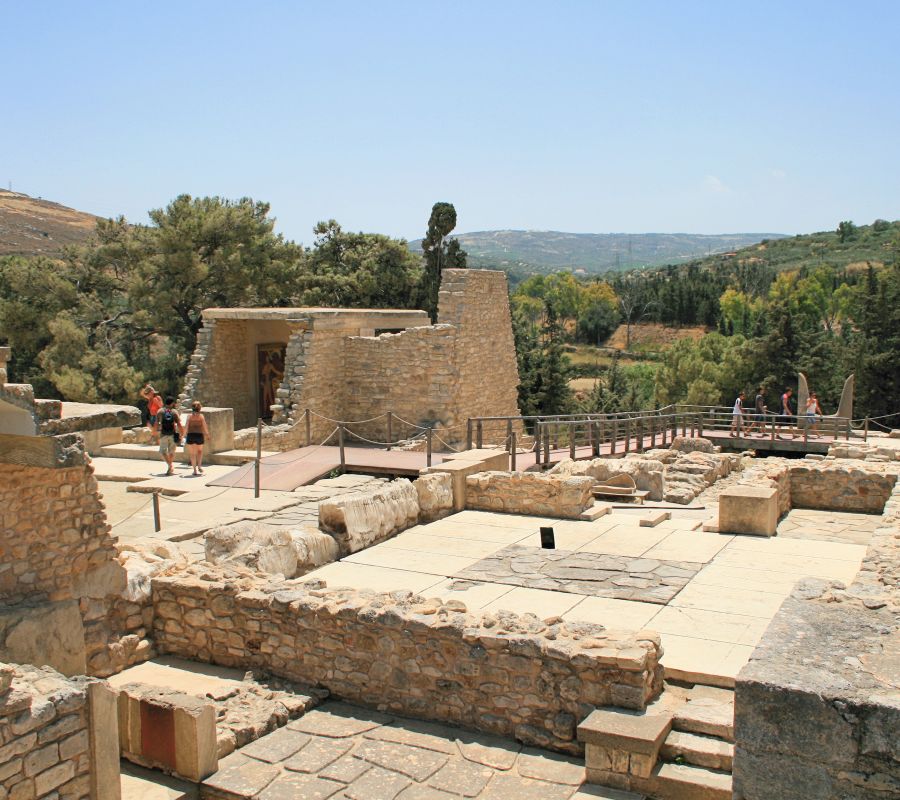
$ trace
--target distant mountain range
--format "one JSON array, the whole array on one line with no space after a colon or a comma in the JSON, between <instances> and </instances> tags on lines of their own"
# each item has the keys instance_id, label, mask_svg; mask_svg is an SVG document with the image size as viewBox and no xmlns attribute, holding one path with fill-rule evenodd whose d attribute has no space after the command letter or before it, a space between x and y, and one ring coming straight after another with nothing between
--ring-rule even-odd
<instances>
[{"instance_id":1,"label":"distant mountain range","mask_svg":"<svg viewBox=\"0 0 900 800\"><path fill-rule=\"evenodd\" d=\"M98 218L93 215L75 210L54 202L16 192L0 190L0 255L35 255L58 256L65 246L79 243L87 239L94 230Z\"/></svg>"},{"instance_id":2,"label":"distant mountain range","mask_svg":"<svg viewBox=\"0 0 900 800\"><path fill-rule=\"evenodd\" d=\"M730 252L758 243L762 240L784 238L784 233L744 233L715 235L650 233L636 234L613 233L603 234L570 233L553 231L496 230L457 234L458 239L468 254L470 266L493 266L516 272L528 271L545 272L566 268L593 273L677 263L713 254ZM413 240L409 245L414 252L421 252L421 240Z\"/></svg>"}]
</instances>

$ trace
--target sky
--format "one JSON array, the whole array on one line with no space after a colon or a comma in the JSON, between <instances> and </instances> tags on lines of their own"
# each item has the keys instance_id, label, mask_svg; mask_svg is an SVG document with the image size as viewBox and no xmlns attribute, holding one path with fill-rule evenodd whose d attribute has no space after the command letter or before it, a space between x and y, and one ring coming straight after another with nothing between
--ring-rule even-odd
<instances>
[{"instance_id":1,"label":"sky","mask_svg":"<svg viewBox=\"0 0 900 800\"><path fill-rule=\"evenodd\" d=\"M427 2L242 2L192 0L146 3L0 0L0 185L97 214L147 222L147 213L183 193L266 200L284 236L309 244L316 221L335 218L346 228L415 239L423 234L434 201L455 203L459 232L511 228L584 232L801 233L834 228L840 220L900 219L900 3L892 2L601 2Z\"/></svg>"}]
</instances>

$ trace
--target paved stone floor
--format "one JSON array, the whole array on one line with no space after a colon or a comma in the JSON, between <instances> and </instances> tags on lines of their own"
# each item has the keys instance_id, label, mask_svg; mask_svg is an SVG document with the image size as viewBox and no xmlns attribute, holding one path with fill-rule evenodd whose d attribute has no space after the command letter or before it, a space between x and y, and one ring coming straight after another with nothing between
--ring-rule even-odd
<instances>
[{"instance_id":1,"label":"paved stone floor","mask_svg":"<svg viewBox=\"0 0 900 800\"><path fill-rule=\"evenodd\" d=\"M793 509L779 524L779 535L770 539L703 532L698 526L716 516L714 505L701 509L672 510L672 518L654 527L638 527L639 510L617 509L593 522L569 521L468 510L428 525L417 526L390 540L308 574L310 579L324 579L329 586L347 585L385 591L400 589L464 602L471 612L504 610L596 622L612 629L651 629L661 632L665 653L662 659L670 678L689 680L701 679L729 687L795 583L805 575L850 582L857 572L878 516ZM566 592L515 581L506 573L498 580L471 569L513 545L540 554L540 526L554 526L557 548L580 557L594 554L624 558L626 564L636 561L687 562L695 573L667 604L601 596L576 585ZM528 565L525 575L533 573L533 565Z\"/></svg>"},{"instance_id":2,"label":"paved stone floor","mask_svg":"<svg viewBox=\"0 0 900 800\"><path fill-rule=\"evenodd\" d=\"M472 581L482 581L593 596L632 600L665 605L696 575L702 565L686 562L672 561L560 550L550 550L512 545L498 551L461 571L455 577Z\"/></svg>"},{"instance_id":3,"label":"paved stone floor","mask_svg":"<svg viewBox=\"0 0 900 800\"><path fill-rule=\"evenodd\" d=\"M452 800L463 797L484 800L578 800L592 798L639 800L637 795L584 784L584 761L521 746L513 741L436 724L392 717L338 702L329 702L220 761L218 771L201 785L201 797L225 800L297 800L327 800Z\"/></svg>"}]
</instances>

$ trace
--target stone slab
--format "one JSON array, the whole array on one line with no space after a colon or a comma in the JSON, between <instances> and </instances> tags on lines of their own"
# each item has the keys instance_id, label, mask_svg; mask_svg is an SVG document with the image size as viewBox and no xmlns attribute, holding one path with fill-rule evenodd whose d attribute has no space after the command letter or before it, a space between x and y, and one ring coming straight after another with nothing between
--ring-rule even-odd
<instances>
[{"instance_id":1,"label":"stone slab","mask_svg":"<svg viewBox=\"0 0 900 800\"><path fill-rule=\"evenodd\" d=\"M618 710L596 709L577 727L578 741L602 746L609 749L621 750L655 756L672 727L672 714L636 714Z\"/></svg>"},{"instance_id":2,"label":"stone slab","mask_svg":"<svg viewBox=\"0 0 900 800\"><path fill-rule=\"evenodd\" d=\"M766 536L772 536L776 534L779 514L778 490L773 487L764 487L737 485L724 490L719 497L719 511L718 526L720 532Z\"/></svg>"}]
</instances>

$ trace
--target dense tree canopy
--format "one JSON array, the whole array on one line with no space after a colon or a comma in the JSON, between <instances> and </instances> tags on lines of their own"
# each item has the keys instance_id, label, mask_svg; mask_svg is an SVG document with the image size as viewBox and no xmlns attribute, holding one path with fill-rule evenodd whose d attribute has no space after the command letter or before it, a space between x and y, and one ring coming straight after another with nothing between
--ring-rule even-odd
<instances>
[{"instance_id":1,"label":"dense tree canopy","mask_svg":"<svg viewBox=\"0 0 900 800\"><path fill-rule=\"evenodd\" d=\"M457 219L455 207L449 202L437 202L433 206L425 236L422 241L422 248L424 256L424 268L421 281L421 307L428 312L432 322L437 322L438 296L442 270L446 268L466 268L466 253L461 248L458 239L449 236L456 226Z\"/></svg>"}]
</instances>

